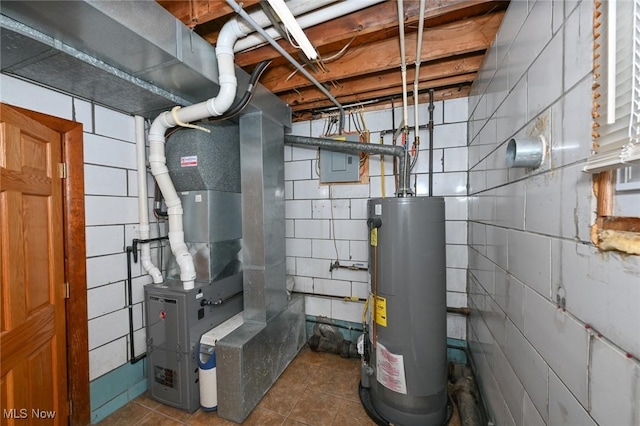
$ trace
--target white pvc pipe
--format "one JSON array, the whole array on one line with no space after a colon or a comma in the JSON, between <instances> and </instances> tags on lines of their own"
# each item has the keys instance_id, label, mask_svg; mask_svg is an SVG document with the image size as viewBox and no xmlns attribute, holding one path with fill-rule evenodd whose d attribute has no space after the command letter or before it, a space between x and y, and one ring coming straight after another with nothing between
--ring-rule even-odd
<instances>
[{"instance_id":1,"label":"white pvc pipe","mask_svg":"<svg viewBox=\"0 0 640 426\"><path fill-rule=\"evenodd\" d=\"M405 44L404 21L403 0L397 0L397 7L398 11L400 47L401 69L403 93L403 120L406 126L408 126L408 111L407 88L406 58L405 55Z\"/></svg>"},{"instance_id":2,"label":"white pvc pipe","mask_svg":"<svg viewBox=\"0 0 640 426\"><path fill-rule=\"evenodd\" d=\"M166 164L165 149L165 134L166 130L181 123L187 123L213 116L220 116L231 106L235 98L237 87L237 80L235 74L233 47L238 38L246 35L248 30L243 29L236 17L226 23L220 32L216 48L216 55L218 63L220 89L217 96L201 103L182 108L174 112L163 112L154 120L149 131L149 143L150 147L149 160L152 173L163 195L167 208L169 227L168 235L171 248L180 269L180 279L185 290L194 288L196 275L193 260L184 241L183 220L183 211L180 199L170 178Z\"/></svg>"},{"instance_id":3,"label":"white pvc pipe","mask_svg":"<svg viewBox=\"0 0 640 426\"><path fill-rule=\"evenodd\" d=\"M342 1L327 7L305 15L299 16L299 14L308 12L312 9L303 10L303 8L295 9L292 7L291 2L287 2L301 28L304 29L341 17L345 15L385 1L385 0L353 0L349 1ZM238 41L234 47L234 51L238 52L255 47L267 42L260 34L254 33ZM269 36L276 40L281 38L279 32L272 27L264 29ZM316 0L313 5L313 10L334 2L333 0Z\"/></svg>"},{"instance_id":4,"label":"white pvc pipe","mask_svg":"<svg viewBox=\"0 0 640 426\"><path fill-rule=\"evenodd\" d=\"M136 157L137 161L137 176L138 198L139 226L139 239L146 240L150 238L149 214L148 209L147 186L146 154L144 128L144 118L136 115L134 119L135 125ZM153 282L157 284L163 282L163 278L159 269L152 263L149 243L140 244L141 252L140 258L143 269L152 277Z\"/></svg>"},{"instance_id":5,"label":"white pvc pipe","mask_svg":"<svg viewBox=\"0 0 640 426\"><path fill-rule=\"evenodd\" d=\"M415 67L414 86L413 94L414 98L414 135L417 141L419 138L419 117L418 113L419 99L419 76L421 61L422 40L424 29L424 20L426 4L426 0L420 0L419 20L419 24L417 36L416 55Z\"/></svg>"},{"instance_id":6,"label":"white pvc pipe","mask_svg":"<svg viewBox=\"0 0 640 426\"><path fill-rule=\"evenodd\" d=\"M310 11L315 10L329 4L336 2L336 0L289 0L286 4L294 16L306 13ZM266 14L261 10L257 10L248 14L259 26L263 28L271 26L272 24ZM248 35L256 31L256 30L243 20L239 20L239 24L246 35ZM265 42L265 40L261 38L261 42ZM235 49L236 53L239 49Z\"/></svg>"}]
</instances>

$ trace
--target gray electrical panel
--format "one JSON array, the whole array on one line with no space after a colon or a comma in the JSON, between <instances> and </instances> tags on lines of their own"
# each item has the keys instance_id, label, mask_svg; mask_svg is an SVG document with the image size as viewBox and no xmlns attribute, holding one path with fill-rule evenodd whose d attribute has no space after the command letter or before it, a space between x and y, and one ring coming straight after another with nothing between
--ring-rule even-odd
<instances>
[{"instance_id":1,"label":"gray electrical panel","mask_svg":"<svg viewBox=\"0 0 640 426\"><path fill-rule=\"evenodd\" d=\"M320 183L345 182L359 182L359 154L347 153L332 151L325 149L320 149ZM347 134L340 137L336 137L336 139L344 138L345 141L359 142L359 134Z\"/></svg>"}]
</instances>

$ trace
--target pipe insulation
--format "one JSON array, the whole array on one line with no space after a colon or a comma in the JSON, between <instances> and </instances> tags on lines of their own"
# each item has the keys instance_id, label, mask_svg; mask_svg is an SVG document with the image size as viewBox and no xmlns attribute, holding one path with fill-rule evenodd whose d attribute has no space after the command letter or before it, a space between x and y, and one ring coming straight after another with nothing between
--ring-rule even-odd
<instances>
[{"instance_id":1,"label":"pipe insulation","mask_svg":"<svg viewBox=\"0 0 640 426\"><path fill-rule=\"evenodd\" d=\"M150 238L149 214L148 209L147 186L146 151L144 128L144 118L136 115L134 119L135 125L136 156L137 164L138 208L139 216L139 239L146 240ZM161 272L152 262L150 252L150 247L149 243L141 244L141 253L140 257L143 268L152 278L155 284L161 283L163 279Z\"/></svg>"},{"instance_id":2,"label":"pipe insulation","mask_svg":"<svg viewBox=\"0 0 640 426\"><path fill-rule=\"evenodd\" d=\"M220 116L231 106L235 98L237 87L237 80L235 74L233 47L238 38L247 34L236 18L225 23L220 32L216 49L216 56L218 64L220 89L217 96L206 101L179 109L161 113L153 122L149 131L149 143L150 147L149 160L152 173L163 195L167 209L169 228L168 235L171 249L180 270L180 279L185 290L194 288L196 275L193 259L189 252L184 240L182 204L170 177L166 163L165 148L165 134L168 128L213 116Z\"/></svg>"}]
</instances>

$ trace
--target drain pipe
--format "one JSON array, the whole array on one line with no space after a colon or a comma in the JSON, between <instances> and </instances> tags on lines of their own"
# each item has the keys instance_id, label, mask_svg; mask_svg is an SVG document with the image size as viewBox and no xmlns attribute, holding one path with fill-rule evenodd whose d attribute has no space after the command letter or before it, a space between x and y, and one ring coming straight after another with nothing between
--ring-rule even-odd
<instances>
[{"instance_id":1,"label":"drain pipe","mask_svg":"<svg viewBox=\"0 0 640 426\"><path fill-rule=\"evenodd\" d=\"M271 44L273 48L277 51L295 67L302 74L311 82L339 109L340 113L339 134L343 133L345 118L345 112L343 107L327 89L321 84L285 50L270 36L266 32L262 27L255 22L255 20L244 11L240 5L233 0L226 0L227 4L255 30L266 40Z\"/></svg>"},{"instance_id":2,"label":"drain pipe","mask_svg":"<svg viewBox=\"0 0 640 426\"><path fill-rule=\"evenodd\" d=\"M146 151L144 129L144 118L136 115L134 119L135 125L136 155L137 163L138 208L139 216L139 236L140 240L148 240L150 237L149 214L148 209L147 186ZM151 261L150 248L149 243L141 244L141 253L140 257L143 268L152 278L155 285L164 281L161 272Z\"/></svg>"},{"instance_id":3,"label":"drain pipe","mask_svg":"<svg viewBox=\"0 0 640 426\"><path fill-rule=\"evenodd\" d=\"M235 74L233 46L238 38L246 35L236 20L227 21L220 32L216 49L216 55L218 63L220 90L216 97L200 103L182 108L175 108L171 111L162 112L154 121L149 131L149 140L150 148L149 159L151 170L162 193L167 208L169 227L168 235L172 252L175 257L180 269L180 279L185 290L194 288L196 275L192 256L189 252L184 241L183 220L183 211L181 202L174 185L168 173L165 154L165 134L168 129L177 125L185 125L190 122L213 116L220 116L231 106L235 98L237 86L237 80Z\"/></svg>"}]
</instances>

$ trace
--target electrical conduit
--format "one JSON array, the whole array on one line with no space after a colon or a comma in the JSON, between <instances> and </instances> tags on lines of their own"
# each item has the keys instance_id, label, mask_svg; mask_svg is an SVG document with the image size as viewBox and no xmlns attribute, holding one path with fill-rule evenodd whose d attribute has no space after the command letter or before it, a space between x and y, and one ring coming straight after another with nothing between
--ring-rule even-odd
<instances>
[{"instance_id":1,"label":"electrical conduit","mask_svg":"<svg viewBox=\"0 0 640 426\"><path fill-rule=\"evenodd\" d=\"M166 164L165 149L165 133L168 128L213 116L220 116L231 106L235 98L237 87L237 80L235 74L233 46L239 37L245 36L248 32L242 28L237 19L232 19L225 24L220 32L216 48L216 55L218 63L220 91L216 97L200 103L175 110L163 112L154 120L149 131L149 143L150 147L149 160L152 173L164 197L167 208L169 227L168 235L172 252L175 257L180 269L180 279L185 290L194 288L196 275L193 260L184 241L183 220L183 211L180 199L170 178Z\"/></svg>"},{"instance_id":2,"label":"electrical conduit","mask_svg":"<svg viewBox=\"0 0 640 426\"><path fill-rule=\"evenodd\" d=\"M147 186L146 155L144 128L144 118L136 115L134 119L135 125L136 155L137 163L138 208L139 216L139 239L146 240L150 238L149 216L148 209ZM150 248L150 244L141 244L141 253L140 257L143 268L152 278L155 284L161 283L163 279L161 272L151 261Z\"/></svg>"}]
</instances>

